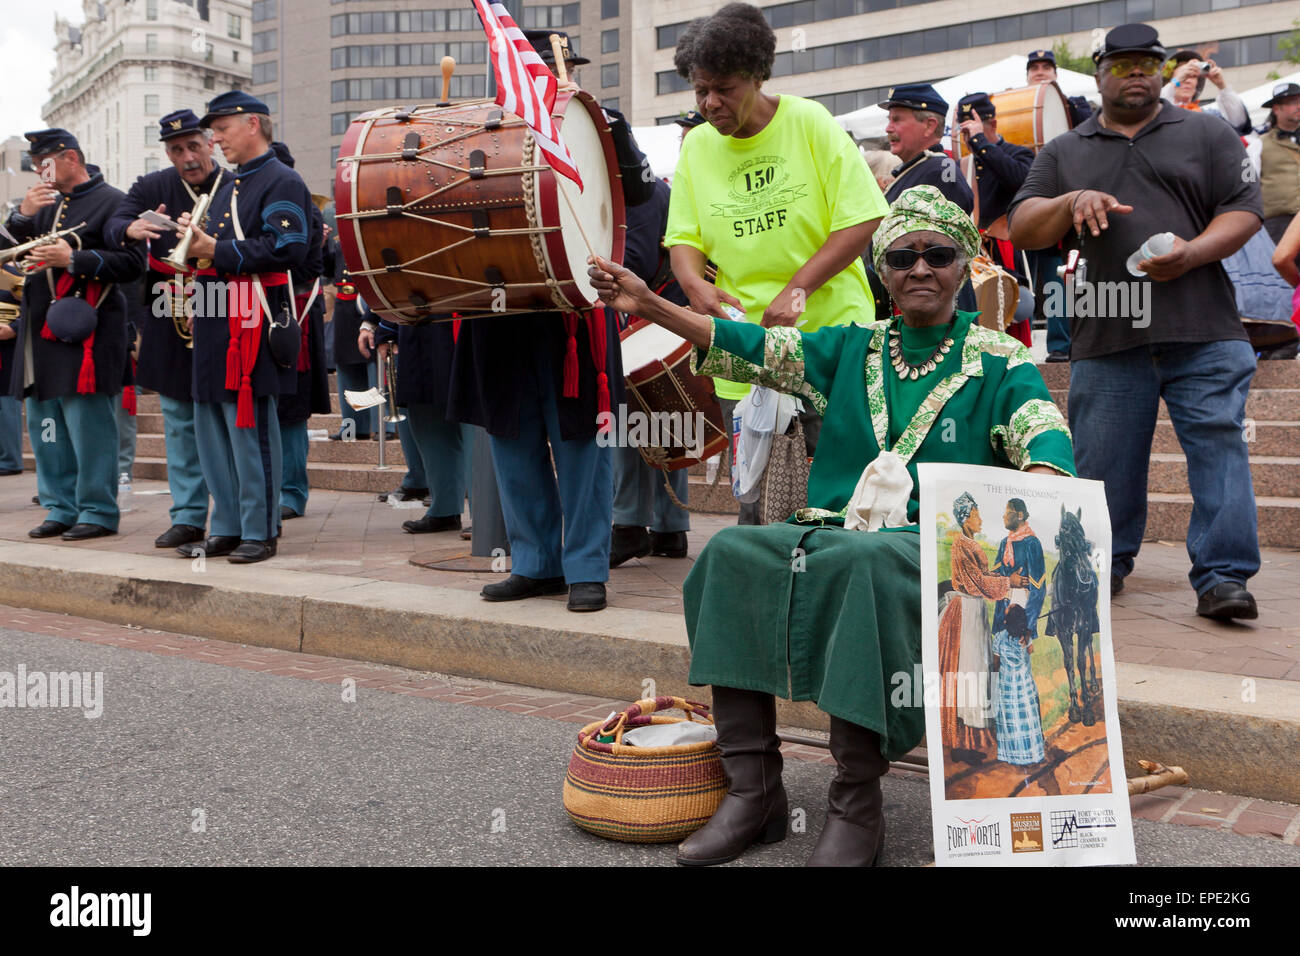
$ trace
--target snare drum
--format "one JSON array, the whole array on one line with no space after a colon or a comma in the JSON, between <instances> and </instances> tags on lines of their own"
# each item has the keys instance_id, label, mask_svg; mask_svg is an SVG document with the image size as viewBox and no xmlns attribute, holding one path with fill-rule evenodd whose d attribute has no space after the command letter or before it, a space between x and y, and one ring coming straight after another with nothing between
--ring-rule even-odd
<instances>
[{"instance_id":1,"label":"snare drum","mask_svg":"<svg viewBox=\"0 0 1300 956\"><path fill-rule=\"evenodd\" d=\"M619 336L627 390L636 411L644 415L650 426L647 435L651 443L657 438L660 443L637 447L651 467L678 470L714 456L729 447L729 434L723 427L722 414L711 379L695 375L690 370L691 343L661 327L638 317ZM700 452L697 458L686 446L687 442ZM632 424L628 423L629 436L634 435Z\"/></svg>"},{"instance_id":2,"label":"snare drum","mask_svg":"<svg viewBox=\"0 0 1300 956\"><path fill-rule=\"evenodd\" d=\"M552 172L523 121L486 99L444 107L387 108L362 114L348 127L336 168L335 193L339 240L346 266L366 303L382 316L404 324L451 318L476 318L521 312L589 310L598 297L587 276L585 233L598 255L621 263L625 238L624 206L613 140L603 113L589 93L561 91L552 113L582 177L584 189Z\"/></svg>"},{"instance_id":3,"label":"snare drum","mask_svg":"<svg viewBox=\"0 0 1300 956\"><path fill-rule=\"evenodd\" d=\"M1010 143L1030 148L1036 152L1047 142L1072 128L1068 102L1054 81L1001 92L989 95L996 109L997 133ZM958 123L955 110L953 116L953 137L954 153L959 160L970 153L964 138L957 129Z\"/></svg>"}]
</instances>

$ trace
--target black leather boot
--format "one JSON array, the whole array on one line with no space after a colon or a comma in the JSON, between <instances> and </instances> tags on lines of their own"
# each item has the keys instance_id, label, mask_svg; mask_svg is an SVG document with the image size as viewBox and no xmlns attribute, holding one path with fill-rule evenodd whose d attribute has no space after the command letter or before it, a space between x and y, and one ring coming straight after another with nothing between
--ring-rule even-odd
<instances>
[{"instance_id":1,"label":"black leather boot","mask_svg":"<svg viewBox=\"0 0 1300 956\"><path fill-rule=\"evenodd\" d=\"M612 525L610 557L610 568L615 568L629 560L649 555L651 551L650 535L645 527L634 526Z\"/></svg>"},{"instance_id":2,"label":"black leather boot","mask_svg":"<svg viewBox=\"0 0 1300 956\"><path fill-rule=\"evenodd\" d=\"M888 771L889 765L881 753L878 734L854 723L831 716L830 750L838 768L829 789L827 821L807 866L864 867L877 865L883 848L884 835L883 800L879 779Z\"/></svg>"},{"instance_id":3,"label":"black leather boot","mask_svg":"<svg viewBox=\"0 0 1300 956\"><path fill-rule=\"evenodd\" d=\"M772 843L785 839L788 814L788 799L781 780L782 758L776 732L775 701L772 695L753 691L713 686L714 717L723 764L729 783L728 792L708 823L685 840L678 848L677 863L684 865L701 866L725 863L736 858L755 842Z\"/></svg>"}]
</instances>

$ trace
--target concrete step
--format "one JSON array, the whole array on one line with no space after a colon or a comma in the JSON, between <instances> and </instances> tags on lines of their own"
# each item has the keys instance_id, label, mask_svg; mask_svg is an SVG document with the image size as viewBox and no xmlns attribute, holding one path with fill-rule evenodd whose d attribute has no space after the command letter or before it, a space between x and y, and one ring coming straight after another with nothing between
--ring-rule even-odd
<instances>
[{"instance_id":1,"label":"concrete step","mask_svg":"<svg viewBox=\"0 0 1300 956\"><path fill-rule=\"evenodd\" d=\"M1277 456L1261 456L1251 455L1250 461L1253 489L1256 497L1300 498L1300 458ZM1186 460L1181 453L1157 453L1152 455L1149 471L1149 492L1180 494L1189 493Z\"/></svg>"},{"instance_id":2,"label":"concrete step","mask_svg":"<svg viewBox=\"0 0 1300 956\"><path fill-rule=\"evenodd\" d=\"M1247 419L1256 420L1295 422L1300 421L1300 388L1252 388L1247 398L1245 413ZM1068 416L1068 391L1063 389L1052 389L1051 396L1063 413ZM1158 410L1158 419L1168 421L1169 417L1165 402L1161 399Z\"/></svg>"},{"instance_id":3,"label":"concrete step","mask_svg":"<svg viewBox=\"0 0 1300 956\"><path fill-rule=\"evenodd\" d=\"M1300 388L1300 361L1294 360L1259 361L1252 383L1252 388ZM1070 363L1045 363L1037 366L1050 390L1068 389L1070 374Z\"/></svg>"},{"instance_id":4,"label":"concrete step","mask_svg":"<svg viewBox=\"0 0 1300 956\"><path fill-rule=\"evenodd\" d=\"M1257 496L1256 501L1258 519L1259 543L1262 547L1295 548L1300 538L1300 498L1288 498ZM1148 493L1148 517L1145 535L1146 540L1185 541L1192 508L1191 494Z\"/></svg>"},{"instance_id":5,"label":"concrete step","mask_svg":"<svg viewBox=\"0 0 1300 956\"><path fill-rule=\"evenodd\" d=\"M1283 456L1300 458L1300 422L1254 421L1253 434L1249 428L1243 436L1250 444L1251 456ZM1152 448L1153 453L1183 454L1170 420L1157 421Z\"/></svg>"},{"instance_id":6,"label":"concrete step","mask_svg":"<svg viewBox=\"0 0 1300 956\"><path fill-rule=\"evenodd\" d=\"M730 483L724 479L719 481L716 486L710 485L702 475L698 476L692 474L689 480L689 496L688 503L692 511L716 514L739 514L739 502L732 496Z\"/></svg>"},{"instance_id":7,"label":"concrete step","mask_svg":"<svg viewBox=\"0 0 1300 956\"><path fill-rule=\"evenodd\" d=\"M380 471L375 468L358 465L308 461L308 476L311 487L326 490L361 491L378 493L391 490L399 486L406 470L403 464ZM136 479L166 480L167 474L165 458L153 456L138 456L135 461L133 473ZM25 452L23 459L25 469L34 471L35 464L30 452Z\"/></svg>"}]
</instances>

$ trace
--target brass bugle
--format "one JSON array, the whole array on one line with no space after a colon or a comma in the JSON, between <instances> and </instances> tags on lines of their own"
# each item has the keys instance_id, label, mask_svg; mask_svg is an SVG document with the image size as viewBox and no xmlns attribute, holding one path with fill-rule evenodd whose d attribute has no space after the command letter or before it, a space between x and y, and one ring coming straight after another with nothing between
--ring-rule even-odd
<instances>
[{"instance_id":1,"label":"brass bugle","mask_svg":"<svg viewBox=\"0 0 1300 956\"><path fill-rule=\"evenodd\" d=\"M384 379L387 402L387 413L383 418L385 423L394 424L405 421L407 416L396 407L396 367L393 354L390 352L384 360Z\"/></svg>"},{"instance_id":2,"label":"brass bugle","mask_svg":"<svg viewBox=\"0 0 1300 956\"><path fill-rule=\"evenodd\" d=\"M187 228L185 235L178 242L170 254L166 257L165 262L180 271L185 269L188 256L188 250L193 234L192 228ZM190 226L202 228L204 219L211 197L210 193L199 197L191 213Z\"/></svg>"},{"instance_id":3,"label":"brass bugle","mask_svg":"<svg viewBox=\"0 0 1300 956\"><path fill-rule=\"evenodd\" d=\"M51 244L68 235L74 235L77 230L86 226L86 221L67 229L47 233L29 241L0 251L0 265L11 261L38 247ZM23 271L28 274L34 270L24 266ZM80 243L78 238L78 247Z\"/></svg>"}]
</instances>

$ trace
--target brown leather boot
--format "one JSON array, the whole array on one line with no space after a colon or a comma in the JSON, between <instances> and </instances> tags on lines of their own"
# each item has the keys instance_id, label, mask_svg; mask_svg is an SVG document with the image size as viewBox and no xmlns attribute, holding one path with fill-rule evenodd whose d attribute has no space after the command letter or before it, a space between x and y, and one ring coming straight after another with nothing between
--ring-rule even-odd
<instances>
[{"instance_id":1,"label":"brown leather boot","mask_svg":"<svg viewBox=\"0 0 1300 956\"><path fill-rule=\"evenodd\" d=\"M773 843L785 839L789 801L781 780L782 758L776 733L775 701L771 694L714 686L713 691L714 717L723 764L729 783L728 792L708 823L685 840L678 848L677 862L682 865L701 866L725 863L738 857L754 842Z\"/></svg>"},{"instance_id":2,"label":"brown leather boot","mask_svg":"<svg viewBox=\"0 0 1300 956\"><path fill-rule=\"evenodd\" d=\"M883 848L884 836L883 798L879 781L889 767L880 750L878 734L856 724L831 716L830 750L838 768L829 789L827 820L808 866L864 867L878 865Z\"/></svg>"}]
</instances>

